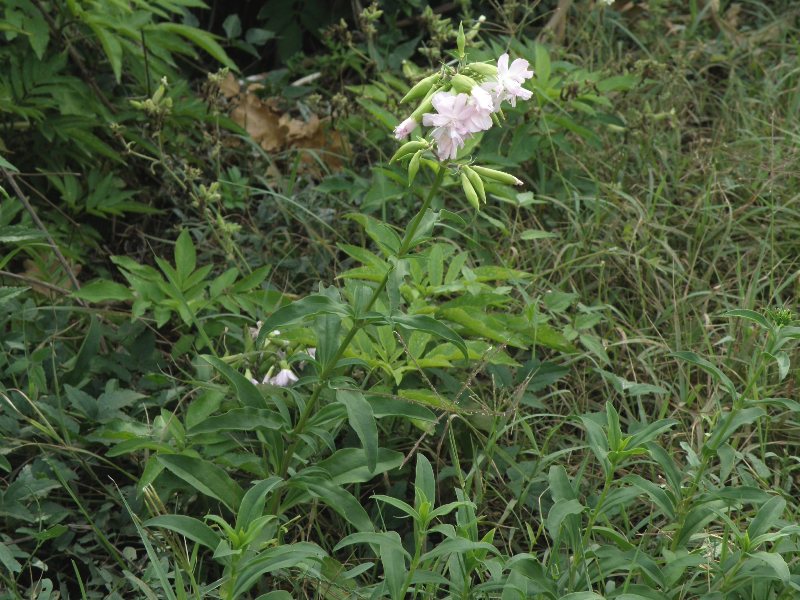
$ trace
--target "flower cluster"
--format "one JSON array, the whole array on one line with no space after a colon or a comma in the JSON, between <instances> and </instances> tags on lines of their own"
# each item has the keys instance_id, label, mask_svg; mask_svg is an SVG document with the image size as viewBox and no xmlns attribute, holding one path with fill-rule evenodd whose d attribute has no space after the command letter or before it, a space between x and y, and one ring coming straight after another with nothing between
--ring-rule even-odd
<instances>
[{"instance_id":1,"label":"flower cluster","mask_svg":"<svg viewBox=\"0 0 800 600\"><path fill-rule=\"evenodd\" d=\"M418 96L421 92L426 94L421 106L394 130L397 140L405 139L418 125L420 115L423 126L433 127L430 135L436 143L437 155L440 161L454 159L469 137L476 133L490 129L493 123L493 115L500 111L503 102L507 101L514 107L518 98L525 100L531 99L532 92L522 87L523 83L534 75L527 60L518 58L509 64L510 56L504 53L498 60L496 66L480 63L469 64L465 70L476 77L457 74L450 79L449 85L436 85L439 76L433 76L423 80L408 93L404 101ZM483 80L478 82L475 77Z\"/></svg>"}]
</instances>

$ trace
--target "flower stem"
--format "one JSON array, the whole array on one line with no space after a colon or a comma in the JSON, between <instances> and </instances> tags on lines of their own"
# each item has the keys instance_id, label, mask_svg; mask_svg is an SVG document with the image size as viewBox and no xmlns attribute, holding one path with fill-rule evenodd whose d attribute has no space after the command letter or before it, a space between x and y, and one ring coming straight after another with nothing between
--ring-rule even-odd
<instances>
[{"instance_id":1,"label":"flower stem","mask_svg":"<svg viewBox=\"0 0 800 600\"><path fill-rule=\"evenodd\" d=\"M285 479L295 452L308 421L315 410L321 394L344 354L355 336L365 326L365 319L358 318L342 340L333 356L323 369L309 399L301 413L296 425L290 433L291 440L282 458L278 473L280 479ZM446 171L443 165L440 165L433 183L420 209L407 228L397 254L398 259L403 258L409 251L421 222L442 182ZM367 313L371 310L378 298L386 288L391 272L391 267L385 274L374 290L363 312ZM282 493L279 489L273 496L269 507L271 514L275 514L280 505Z\"/></svg>"}]
</instances>

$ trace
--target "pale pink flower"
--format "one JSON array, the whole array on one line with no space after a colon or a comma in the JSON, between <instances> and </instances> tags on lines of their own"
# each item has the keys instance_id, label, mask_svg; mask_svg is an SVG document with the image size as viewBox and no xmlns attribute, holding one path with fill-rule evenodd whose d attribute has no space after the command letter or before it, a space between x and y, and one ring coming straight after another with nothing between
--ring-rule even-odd
<instances>
[{"instance_id":1,"label":"pale pink flower","mask_svg":"<svg viewBox=\"0 0 800 600\"><path fill-rule=\"evenodd\" d=\"M267 379L265 377L265 383L280 387L287 387L294 382L298 381L298 377L288 368L283 368L274 377Z\"/></svg>"},{"instance_id":2,"label":"pale pink flower","mask_svg":"<svg viewBox=\"0 0 800 600\"><path fill-rule=\"evenodd\" d=\"M528 101L532 95L531 91L523 88L522 83L533 76L533 71L529 71L529 61L520 58L516 59L509 65L509 56L506 52L497 61L497 75L490 77L481 87L491 95L494 101L494 111L499 110L501 102L507 100L515 107L517 97Z\"/></svg>"},{"instance_id":3,"label":"pale pink flower","mask_svg":"<svg viewBox=\"0 0 800 600\"><path fill-rule=\"evenodd\" d=\"M491 128L493 123L491 117L493 110L493 99L491 95L480 87L476 86L471 91L470 103L474 109L469 115L465 123L467 129L470 133L474 133L487 130Z\"/></svg>"},{"instance_id":4,"label":"pale pink flower","mask_svg":"<svg viewBox=\"0 0 800 600\"><path fill-rule=\"evenodd\" d=\"M468 136L476 131L472 122L475 117L476 107L470 101L471 97L464 93L438 92L432 98L432 104L437 113L424 113L423 118L423 125L434 127L431 136L436 140L438 160L454 159Z\"/></svg>"},{"instance_id":5,"label":"pale pink flower","mask_svg":"<svg viewBox=\"0 0 800 600\"><path fill-rule=\"evenodd\" d=\"M397 140L402 140L407 138L416 127L418 123L411 117L409 117L402 122L394 129L394 134Z\"/></svg>"}]
</instances>

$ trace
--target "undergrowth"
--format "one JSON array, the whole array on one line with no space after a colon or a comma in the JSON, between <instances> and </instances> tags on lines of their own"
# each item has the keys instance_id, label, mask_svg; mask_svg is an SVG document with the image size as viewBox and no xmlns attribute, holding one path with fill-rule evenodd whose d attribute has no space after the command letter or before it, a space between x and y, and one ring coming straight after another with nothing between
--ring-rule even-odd
<instances>
[{"instance_id":1,"label":"undergrowth","mask_svg":"<svg viewBox=\"0 0 800 600\"><path fill-rule=\"evenodd\" d=\"M278 12L215 3L210 17L199 2L13 2L2 3L5 44L0 50L0 280L0 433L0 598L493 598L663 600L774 600L795 598L800 590L796 347L798 327L797 12L791 2L574 2L562 23L549 21L558 2L383 2L352 13L332 2L329 13L297 14L281 39ZM391 131L416 105L400 102L411 86L437 71L448 86L453 68L481 80L469 61L495 62L506 51L531 62L530 101L504 107L502 123L473 137L455 161L438 162L426 140L397 161ZM261 51L276 52L286 64L259 74ZM512 177L478 177L482 165Z\"/></svg>"}]
</instances>

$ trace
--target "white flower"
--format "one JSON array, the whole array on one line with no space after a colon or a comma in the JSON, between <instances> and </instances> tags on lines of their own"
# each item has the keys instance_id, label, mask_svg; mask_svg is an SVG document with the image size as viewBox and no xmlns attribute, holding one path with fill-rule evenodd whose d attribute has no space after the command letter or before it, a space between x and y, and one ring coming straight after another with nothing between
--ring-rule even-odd
<instances>
[{"instance_id":1,"label":"white flower","mask_svg":"<svg viewBox=\"0 0 800 600\"><path fill-rule=\"evenodd\" d=\"M412 117L408 117L395 128L394 133L397 140L402 140L409 136L416 127L418 123Z\"/></svg>"},{"instance_id":2,"label":"white flower","mask_svg":"<svg viewBox=\"0 0 800 600\"><path fill-rule=\"evenodd\" d=\"M280 387L286 387L299 380L298 378L289 368L282 368L275 377L265 378L264 383Z\"/></svg>"},{"instance_id":3,"label":"white flower","mask_svg":"<svg viewBox=\"0 0 800 600\"><path fill-rule=\"evenodd\" d=\"M616 0L599 0L600 3L605 5L607 6L611 6L614 2Z\"/></svg>"},{"instance_id":4,"label":"white flower","mask_svg":"<svg viewBox=\"0 0 800 600\"><path fill-rule=\"evenodd\" d=\"M478 107L478 102L486 102L479 94L478 99L463 93L439 92L433 95L431 102L437 113L424 113L423 118L423 125L435 127L430 135L436 140L438 160L454 159L467 138L473 133L491 127L491 118L489 113Z\"/></svg>"},{"instance_id":5,"label":"white flower","mask_svg":"<svg viewBox=\"0 0 800 600\"><path fill-rule=\"evenodd\" d=\"M490 77L481 87L491 95L494 101L494 111L499 110L501 103L506 100L510 101L511 105L515 107L517 97L527 101L532 97L532 92L523 88L522 83L533 76L533 72L529 70L529 62L524 59L515 59L509 66L509 56L506 52L498 60L497 67L498 71L496 76Z\"/></svg>"},{"instance_id":6,"label":"white flower","mask_svg":"<svg viewBox=\"0 0 800 600\"><path fill-rule=\"evenodd\" d=\"M316 348L314 347L310 348L309 347L306 351L307 353L312 359L316 359Z\"/></svg>"}]
</instances>

